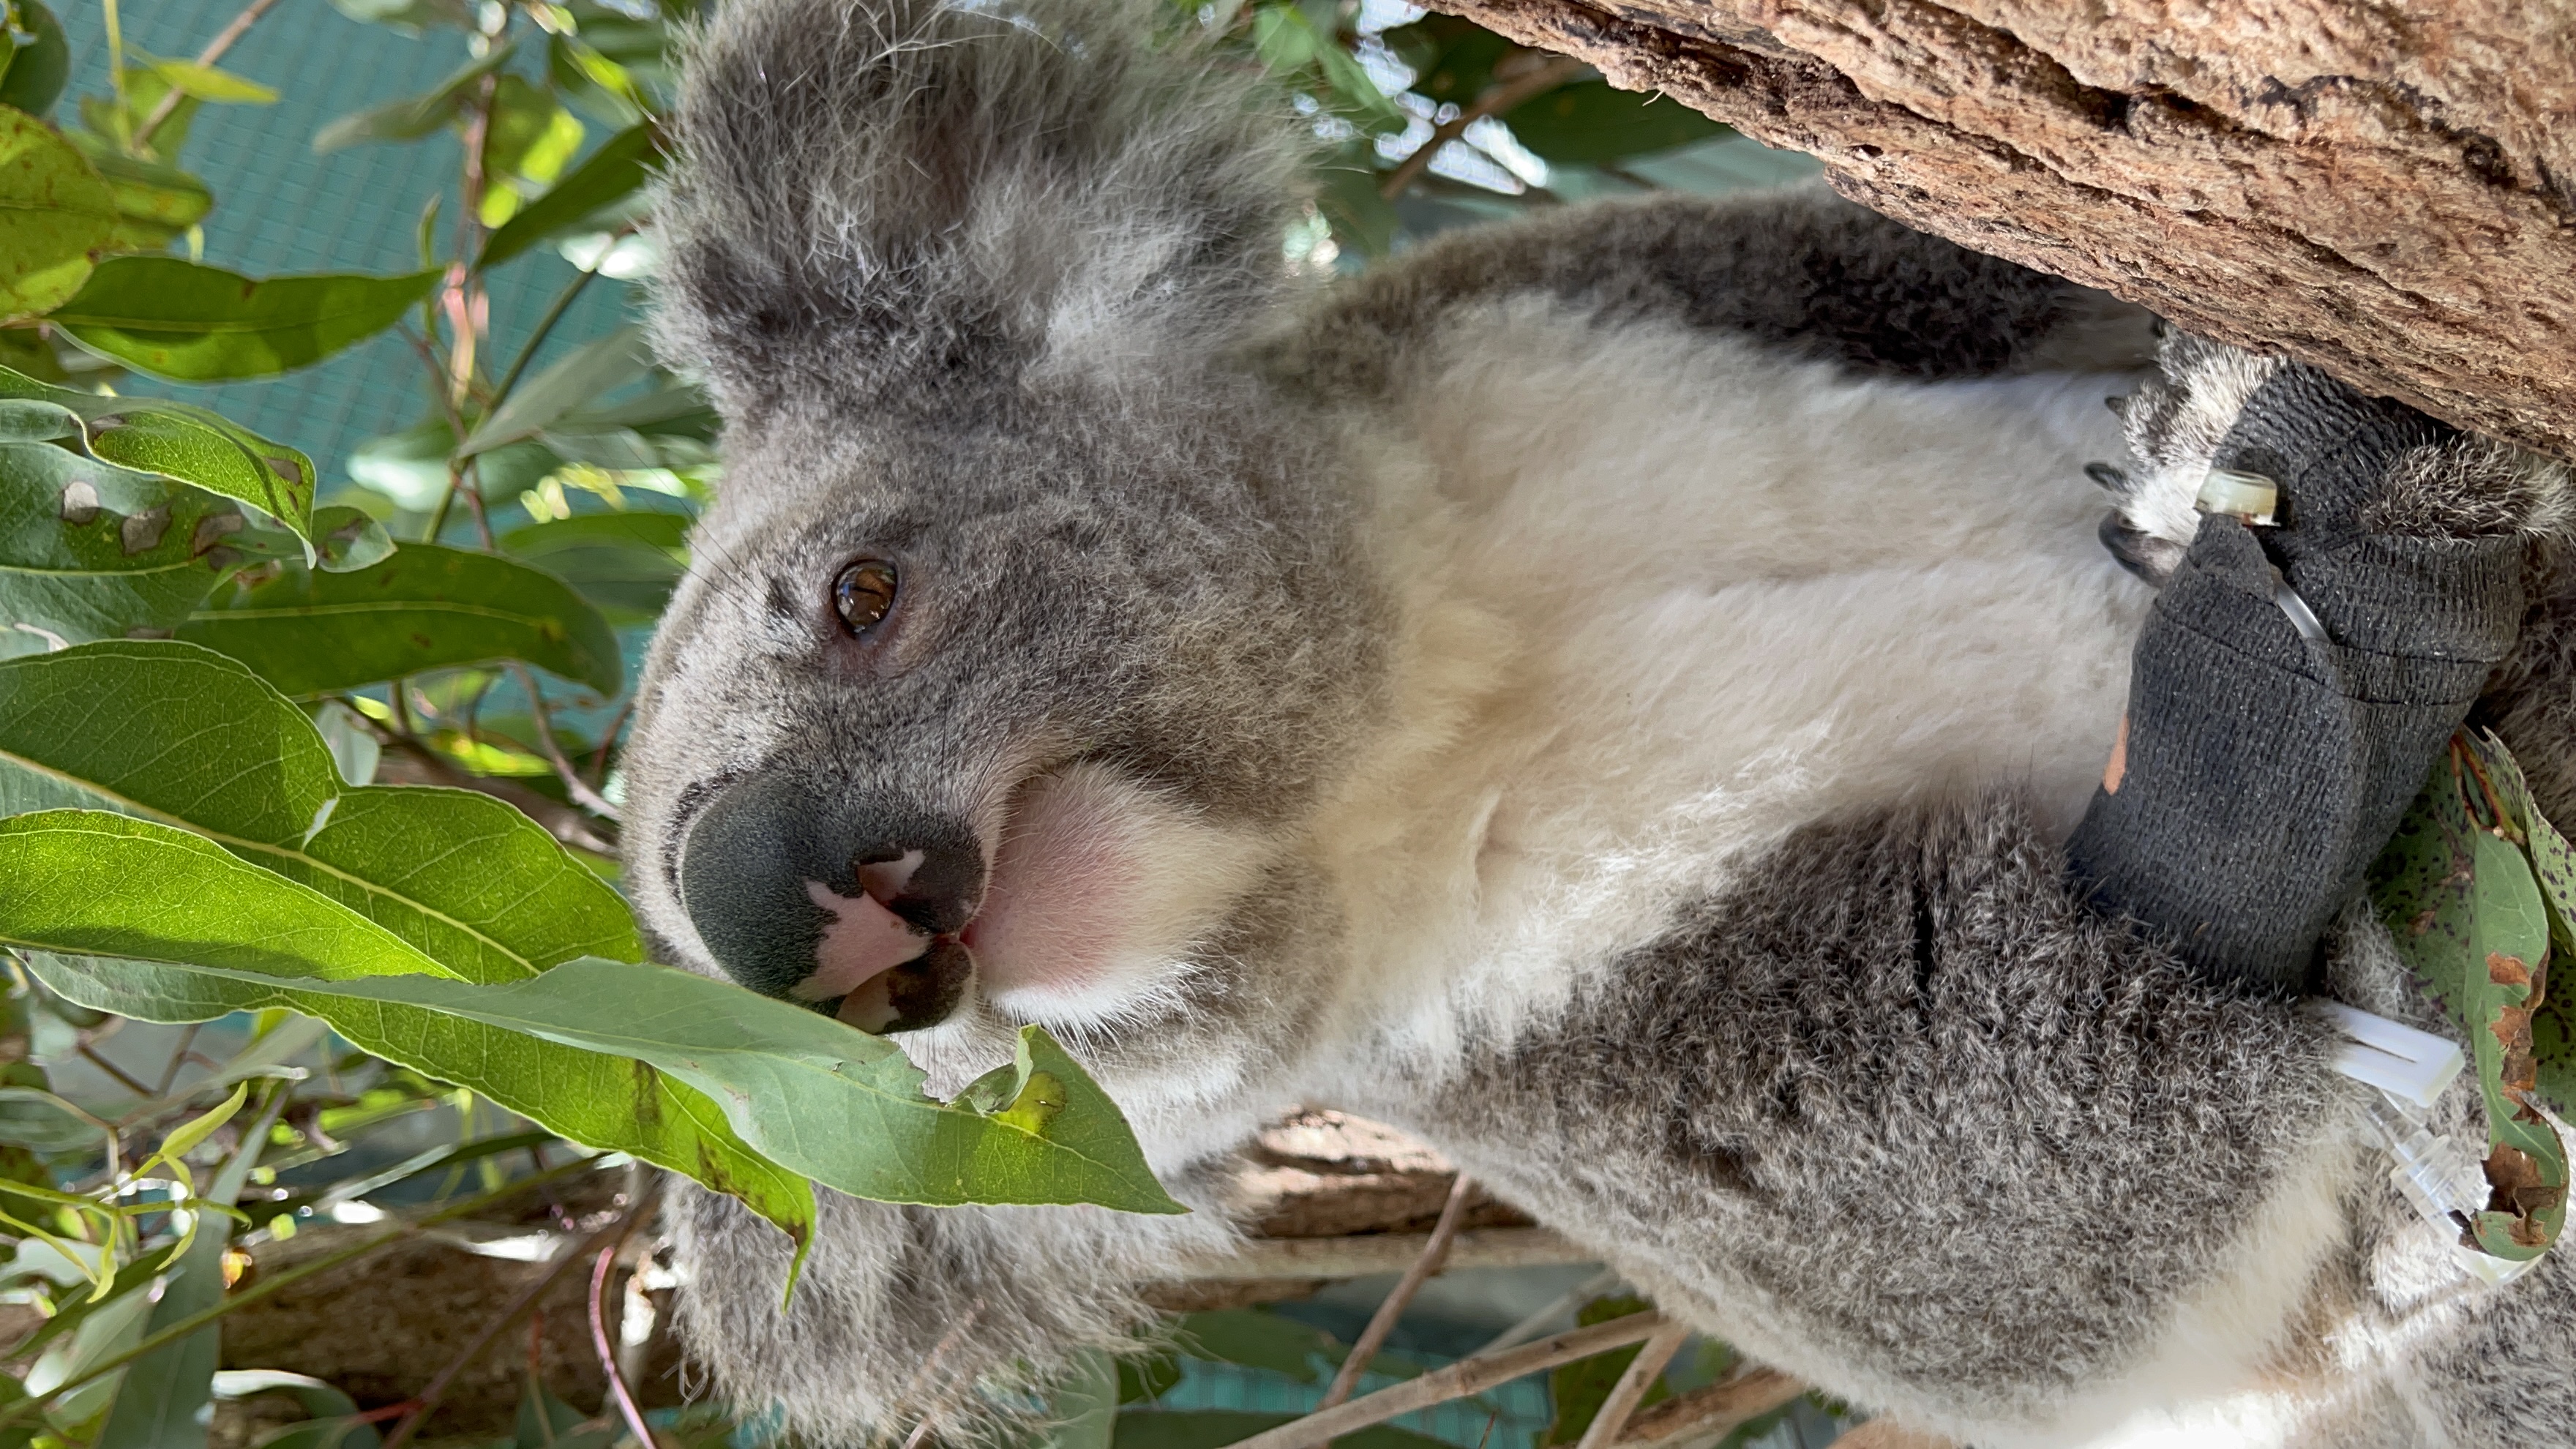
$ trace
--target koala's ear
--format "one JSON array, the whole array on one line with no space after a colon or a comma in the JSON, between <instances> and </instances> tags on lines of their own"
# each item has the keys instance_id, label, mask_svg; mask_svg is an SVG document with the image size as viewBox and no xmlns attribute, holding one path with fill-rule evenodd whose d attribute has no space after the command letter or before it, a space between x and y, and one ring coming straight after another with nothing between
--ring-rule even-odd
<instances>
[{"instance_id":1,"label":"koala's ear","mask_svg":"<svg viewBox=\"0 0 2576 1449\"><path fill-rule=\"evenodd\" d=\"M1149 0L729 0L690 45L674 131L677 155L656 207L666 261L656 287L656 345L671 366L709 381L729 414L793 391L818 389L899 406L921 395L1014 386L1033 371L1199 352L1241 335L1284 285L1281 243L1301 154L1298 128L1278 99L1189 46L1151 43Z\"/></svg>"}]
</instances>

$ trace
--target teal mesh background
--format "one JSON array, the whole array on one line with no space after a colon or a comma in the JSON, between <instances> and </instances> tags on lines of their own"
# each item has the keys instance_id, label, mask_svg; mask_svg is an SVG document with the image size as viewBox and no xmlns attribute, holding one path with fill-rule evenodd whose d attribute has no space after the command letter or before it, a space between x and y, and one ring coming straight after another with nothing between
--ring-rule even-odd
<instances>
[{"instance_id":1,"label":"teal mesh background","mask_svg":"<svg viewBox=\"0 0 2576 1449\"><path fill-rule=\"evenodd\" d=\"M324 0L284 0L223 58L222 67L277 88L282 98L272 106L200 106L179 161L212 189L216 205L204 224L204 261L257 275L318 271L408 272L420 267L417 233L425 206L439 197L442 238L455 223L461 148L450 133L407 144L359 146L317 157L310 139L330 119L428 89L469 58L459 33L433 29L416 38L347 19ZM315 461L325 493L344 480L348 450L368 437L408 426L432 415L425 363L398 335L385 335L296 373L274 379L209 387L164 384L134 374L118 384L119 391L186 397L305 450ZM575 269L542 247L497 270L490 282L495 347L505 362ZM236 5L212 0L128 0L120 7L125 41L157 56L190 58L236 13ZM95 0L54 0L72 47L75 70L58 115L69 120L76 96L105 93L108 83L105 29ZM630 306L626 286L602 278L589 288L550 337L543 359L613 329ZM543 50L524 45L512 67L534 73ZM585 149L607 138L612 128L586 119Z\"/></svg>"}]
</instances>

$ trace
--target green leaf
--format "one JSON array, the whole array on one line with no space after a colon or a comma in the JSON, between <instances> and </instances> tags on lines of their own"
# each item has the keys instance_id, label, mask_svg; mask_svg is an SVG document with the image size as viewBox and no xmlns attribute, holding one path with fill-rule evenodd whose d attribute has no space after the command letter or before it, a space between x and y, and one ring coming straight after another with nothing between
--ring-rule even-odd
<instances>
[{"instance_id":1,"label":"green leaf","mask_svg":"<svg viewBox=\"0 0 2576 1449\"><path fill-rule=\"evenodd\" d=\"M242 660L288 695L313 696L432 669L519 658L612 697L622 688L623 666L614 634L599 612L559 579L507 558L423 544L404 544L381 564L348 573L297 570L249 591L230 605L198 610L179 635Z\"/></svg>"},{"instance_id":2,"label":"green leaf","mask_svg":"<svg viewBox=\"0 0 2576 1449\"><path fill-rule=\"evenodd\" d=\"M77 291L91 270L93 253L107 246L117 215L110 189L81 154L45 124L20 111L0 107L0 320L45 313Z\"/></svg>"},{"instance_id":3,"label":"green leaf","mask_svg":"<svg viewBox=\"0 0 2576 1449\"><path fill-rule=\"evenodd\" d=\"M1338 1340L1324 1331L1261 1309L1228 1309L1193 1313L1180 1320L1177 1343L1189 1356L1284 1374L1307 1383L1320 1383L1323 1377L1316 1360L1339 1361L1346 1349Z\"/></svg>"},{"instance_id":4,"label":"green leaf","mask_svg":"<svg viewBox=\"0 0 2576 1449\"><path fill-rule=\"evenodd\" d=\"M646 623L658 617L687 564L685 540L691 520L683 515L653 511L584 515L525 526L501 535L497 543L502 550L546 569L575 588L613 622Z\"/></svg>"},{"instance_id":5,"label":"green leaf","mask_svg":"<svg viewBox=\"0 0 2576 1449\"><path fill-rule=\"evenodd\" d=\"M225 270L169 257L119 257L102 262L79 293L54 311L50 319L90 349L149 373L182 381L209 382L268 376L304 367L391 326L435 286L441 274L435 270L385 277L350 274L297 275L255 280Z\"/></svg>"},{"instance_id":6,"label":"green leaf","mask_svg":"<svg viewBox=\"0 0 2576 1449\"><path fill-rule=\"evenodd\" d=\"M415 31L434 24L463 29L475 29L477 16L474 0L330 0L334 7L349 18L365 23L377 23Z\"/></svg>"},{"instance_id":7,"label":"green leaf","mask_svg":"<svg viewBox=\"0 0 2576 1449\"><path fill-rule=\"evenodd\" d=\"M0 104L42 119L51 111L68 78L70 63L69 49L61 24L41 0L9 0L18 25L33 36L32 43L18 48L9 58L5 72L0 72Z\"/></svg>"},{"instance_id":8,"label":"green leaf","mask_svg":"<svg viewBox=\"0 0 2576 1449\"><path fill-rule=\"evenodd\" d=\"M0 662L0 813L71 807L112 810L197 832L259 866L319 891L472 981L516 980L578 955L642 958L642 949L623 901L535 824L499 800L469 790L342 785L324 739L305 715L237 661L184 643L124 640Z\"/></svg>"},{"instance_id":9,"label":"green leaf","mask_svg":"<svg viewBox=\"0 0 2576 1449\"><path fill-rule=\"evenodd\" d=\"M137 1360L125 1370L116 1403L92 1449L203 1449L208 1434L198 1415L209 1407L220 1353L220 1324L212 1324ZM222 1265L230 1234L218 1225L210 1232L202 1222L175 1264L154 1307L145 1332L157 1332L216 1305L225 1292ZM266 1141L269 1117L254 1125L202 1195L206 1201L229 1206L237 1201ZM224 1106L166 1138L159 1152L174 1160L195 1144L182 1135L195 1128L199 1139L240 1107L248 1091L245 1083Z\"/></svg>"},{"instance_id":10,"label":"green leaf","mask_svg":"<svg viewBox=\"0 0 2576 1449\"><path fill-rule=\"evenodd\" d=\"M1107 1352L1094 1348L1077 1351L1072 1370L1056 1384L1045 1430L1038 1438L1038 1449L1111 1449L1119 1408L1117 1364Z\"/></svg>"},{"instance_id":11,"label":"green leaf","mask_svg":"<svg viewBox=\"0 0 2576 1449\"><path fill-rule=\"evenodd\" d=\"M88 159L108 186L118 217L108 246L115 251L149 251L162 249L211 212L213 196L200 179L165 162L126 155L109 140L90 132L72 132L65 138Z\"/></svg>"},{"instance_id":12,"label":"green leaf","mask_svg":"<svg viewBox=\"0 0 2576 1449\"><path fill-rule=\"evenodd\" d=\"M630 324L583 345L523 382L494 412L477 426L457 452L470 457L531 438L585 405L646 375L650 366L640 324Z\"/></svg>"},{"instance_id":13,"label":"green leaf","mask_svg":"<svg viewBox=\"0 0 2576 1449\"><path fill-rule=\"evenodd\" d=\"M316 134L312 148L318 153L327 153L360 144L414 140L429 135L456 118L480 81L506 64L515 52L515 42L495 46L490 52L455 71L432 90L420 95L385 103L331 121Z\"/></svg>"},{"instance_id":14,"label":"green leaf","mask_svg":"<svg viewBox=\"0 0 2576 1449\"><path fill-rule=\"evenodd\" d=\"M12 881L11 897L0 909L0 943L35 950L168 961L179 958L275 975L272 964L285 961L337 974L374 975L409 972L449 975L447 968L374 922L190 832L135 817L90 810L47 810L0 819L0 877Z\"/></svg>"},{"instance_id":15,"label":"green leaf","mask_svg":"<svg viewBox=\"0 0 2576 1449\"><path fill-rule=\"evenodd\" d=\"M1381 38L1416 77L1410 89L1437 104L1454 104L1464 108L1491 86L1494 67L1517 48L1508 39L1464 19L1435 13L1383 32Z\"/></svg>"},{"instance_id":16,"label":"green leaf","mask_svg":"<svg viewBox=\"0 0 2576 1449\"><path fill-rule=\"evenodd\" d=\"M170 87L198 100L219 103L264 105L276 103L280 94L273 88L212 66L184 60L158 59L149 63L151 67Z\"/></svg>"},{"instance_id":17,"label":"green leaf","mask_svg":"<svg viewBox=\"0 0 2576 1449\"><path fill-rule=\"evenodd\" d=\"M138 630L164 635L177 628L233 563L222 544L245 524L234 505L150 475L131 474L50 442L0 442L0 627L15 633L0 636L0 655L58 641L73 643L126 636Z\"/></svg>"},{"instance_id":18,"label":"green leaf","mask_svg":"<svg viewBox=\"0 0 2576 1449\"><path fill-rule=\"evenodd\" d=\"M30 967L51 988L80 1004L140 1020L183 1022L211 1020L235 1011L281 1007L328 1021L339 1034L366 1052L474 1092L576 1143L601 1150L624 1151L739 1198L802 1245L812 1236L812 1188L803 1180L764 1159L731 1131L722 1112L702 1094L642 1063L564 1046L439 1012L389 1001L353 999L311 989L317 982L260 980L140 961L91 961L45 954L30 957Z\"/></svg>"},{"instance_id":19,"label":"green leaf","mask_svg":"<svg viewBox=\"0 0 2576 1449\"><path fill-rule=\"evenodd\" d=\"M77 441L82 451L95 458L245 503L309 540L314 468L304 453L249 431L206 409L156 398L103 396L45 384L0 367L0 438L63 438Z\"/></svg>"},{"instance_id":20,"label":"green leaf","mask_svg":"<svg viewBox=\"0 0 2576 1449\"><path fill-rule=\"evenodd\" d=\"M610 138L575 170L516 213L490 237L475 265L479 270L498 266L636 191L647 180L649 163L659 155L659 135L650 123L634 126Z\"/></svg>"},{"instance_id":21,"label":"green leaf","mask_svg":"<svg viewBox=\"0 0 2576 1449\"><path fill-rule=\"evenodd\" d=\"M1518 141L1551 164L1597 164L1686 145L1728 134L1728 127L1661 94L1624 91L1597 80L1569 83L1515 107L1502 117Z\"/></svg>"},{"instance_id":22,"label":"green leaf","mask_svg":"<svg viewBox=\"0 0 2576 1449\"><path fill-rule=\"evenodd\" d=\"M552 184L579 149L586 131L579 119L556 101L551 92L516 75L504 74L498 78L490 120L484 131L484 173L495 185L486 192L481 219L489 226L501 225L525 198Z\"/></svg>"}]
</instances>

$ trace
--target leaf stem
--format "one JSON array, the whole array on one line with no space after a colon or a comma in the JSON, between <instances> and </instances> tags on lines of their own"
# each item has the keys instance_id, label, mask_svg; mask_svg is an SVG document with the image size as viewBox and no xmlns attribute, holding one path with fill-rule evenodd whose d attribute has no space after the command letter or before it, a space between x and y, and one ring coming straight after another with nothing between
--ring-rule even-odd
<instances>
[{"instance_id":1,"label":"leaf stem","mask_svg":"<svg viewBox=\"0 0 2576 1449\"><path fill-rule=\"evenodd\" d=\"M627 1427L643 1449L656 1449L656 1442L622 1376L606 1330L604 1300L606 1288L619 1245L613 1242L598 1251L591 1279L588 1300L588 1313L593 1347L605 1374L610 1395Z\"/></svg>"},{"instance_id":2,"label":"leaf stem","mask_svg":"<svg viewBox=\"0 0 2576 1449\"><path fill-rule=\"evenodd\" d=\"M269 10L276 4L278 0L250 0L249 4L211 40L196 58L196 64L211 67ZM132 138L131 147L136 150L147 148L153 135L175 113L185 94L174 86L167 90Z\"/></svg>"},{"instance_id":3,"label":"leaf stem","mask_svg":"<svg viewBox=\"0 0 2576 1449\"><path fill-rule=\"evenodd\" d=\"M527 693L538 747L573 801L590 812L612 822L622 823L622 813L588 784L572 766L554 737L549 719L532 671L523 663L513 660L509 664L522 688Z\"/></svg>"},{"instance_id":4,"label":"leaf stem","mask_svg":"<svg viewBox=\"0 0 2576 1449\"><path fill-rule=\"evenodd\" d=\"M437 1224L473 1214L541 1183L559 1180L593 1168L595 1160L577 1158L545 1173L516 1179L500 1188L445 1208L365 1241L254 1281L249 1287L145 1337L121 1353L115 1354L46 1392L0 1407L0 1429L40 1414L44 1405L167 1345L183 1339L238 1308L271 1295L285 1287L382 1249Z\"/></svg>"},{"instance_id":5,"label":"leaf stem","mask_svg":"<svg viewBox=\"0 0 2576 1449\"><path fill-rule=\"evenodd\" d=\"M496 387L491 410L496 412L507 400L539 349L571 306L597 276L618 242L632 231L631 225L614 232L608 247L557 296Z\"/></svg>"}]
</instances>

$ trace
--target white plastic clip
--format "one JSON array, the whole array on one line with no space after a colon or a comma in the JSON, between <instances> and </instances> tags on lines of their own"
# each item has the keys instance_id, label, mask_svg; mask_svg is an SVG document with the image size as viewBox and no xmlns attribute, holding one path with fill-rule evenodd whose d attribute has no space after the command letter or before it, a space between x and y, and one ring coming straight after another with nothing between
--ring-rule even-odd
<instances>
[{"instance_id":1,"label":"white plastic clip","mask_svg":"<svg viewBox=\"0 0 2576 1449\"><path fill-rule=\"evenodd\" d=\"M2395 1099L2418 1110L2428 1110L2466 1065L2462 1049L2451 1040L2337 1002L2311 1001L2308 1008L2334 1025L2345 1039L2333 1063L2337 1072L2381 1089Z\"/></svg>"},{"instance_id":2,"label":"white plastic clip","mask_svg":"<svg viewBox=\"0 0 2576 1449\"><path fill-rule=\"evenodd\" d=\"M2194 500L2195 508L2200 512L2238 517L2251 526L2275 526L2279 495L2278 485L2266 476L2212 467L2207 471Z\"/></svg>"}]
</instances>

